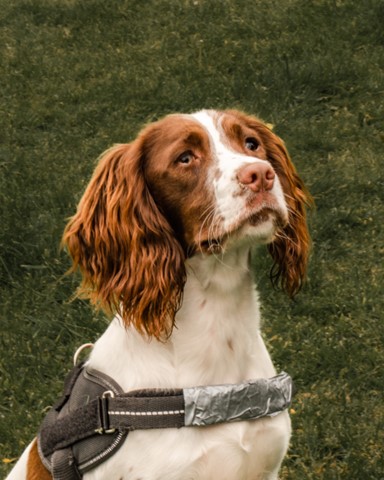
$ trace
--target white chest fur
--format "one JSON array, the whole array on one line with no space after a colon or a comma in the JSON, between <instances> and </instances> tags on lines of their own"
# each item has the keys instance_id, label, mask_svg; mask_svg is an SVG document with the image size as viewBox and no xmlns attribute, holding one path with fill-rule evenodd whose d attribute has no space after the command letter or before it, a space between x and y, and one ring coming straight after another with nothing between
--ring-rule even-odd
<instances>
[{"instance_id":1,"label":"white chest fur","mask_svg":"<svg viewBox=\"0 0 384 480\"><path fill-rule=\"evenodd\" d=\"M117 317L96 344L90 362L93 368L103 371L114 378L125 391L140 388L166 388L228 383L239 383L250 378L267 378L274 375L275 371L259 331L259 310L258 299L247 265L248 252L243 249L218 259L213 256L202 258L197 256L190 262L182 307L178 314L176 327L168 341L146 340L132 329L125 330ZM196 479L249 480L277 478L277 471L288 445L290 431L289 416L284 412L275 417L247 422L241 422L210 427L141 431L132 432L123 446L113 457L99 467L84 476L86 480L108 478L112 479L173 480Z\"/></svg>"}]
</instances>

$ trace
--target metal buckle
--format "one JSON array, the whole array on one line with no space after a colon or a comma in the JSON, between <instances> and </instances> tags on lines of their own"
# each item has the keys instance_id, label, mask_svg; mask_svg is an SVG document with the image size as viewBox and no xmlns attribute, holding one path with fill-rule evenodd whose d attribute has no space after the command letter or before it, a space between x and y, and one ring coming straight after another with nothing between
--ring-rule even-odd
<instances>
[{"instance_id":1,"label":"metal buckle","mask_svg":"<svg viewBox=\"0 0 384 480\"><path fill-rule=\"evenodd\" d=\"M115 432L117 428L110 428L109 422L108 405L108 398L114 398L115 396L114 392L110 390L105 391L99 399L99 418L101 427L95 430L96 433L103 434L110 434Z\"/></svg>"}]
</instances>

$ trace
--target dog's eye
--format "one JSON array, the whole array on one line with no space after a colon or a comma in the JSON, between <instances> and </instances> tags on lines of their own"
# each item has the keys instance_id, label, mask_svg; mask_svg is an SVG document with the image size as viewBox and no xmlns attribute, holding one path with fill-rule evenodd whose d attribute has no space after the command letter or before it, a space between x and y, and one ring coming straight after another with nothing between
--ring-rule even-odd
<instances>
[{"instance_id":1,"label":"dog's eye","mask_svg":"<svg viewBox=\"0 0 384 480\"><path fill-rule=\"evenodd\" d=\"M185 165L187 165L191 163L195 157L191 151L188 151L184 152L178 157L177 162L178 163Z\"/></svg>"},{"instance_id":2,"label":"dog's eye","mask_svg":"<svg viewBox=\"0 0 384 480\"><path fill-rule=\"evenodd\" d=\"M245 148L252 151L256 151L257 150L259 146L259 142L254 138L252 137L248 137L250 138L246 138L245 143Z\"/></svg>"}]
</instances>

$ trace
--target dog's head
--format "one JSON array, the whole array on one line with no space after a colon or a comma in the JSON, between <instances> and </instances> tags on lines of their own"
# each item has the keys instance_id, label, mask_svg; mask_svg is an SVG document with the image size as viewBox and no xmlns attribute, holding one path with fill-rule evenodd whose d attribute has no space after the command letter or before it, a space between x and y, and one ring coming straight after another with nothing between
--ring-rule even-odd
<instances>
[{"instance_id":1,"label":"dog's head","mask_svg":"<svg viewBox=\"0 0 384 480\"><path fill-rule=\"evenodd\" d=\"M310 198L289 157L283 142L261 121L237 111L203 111L188 115L171 115L144 128L133 143L114 146L103 154L75 214L68 223L63 239L73 259L73 269L79 268L83 276L81 293L108 311L118 312L127 325L132 324L140 331L158 337L171 332L176 312L180 306L186 275L185 261L190 256L220 254L247 238L252 242L267 243L273 259L272 278L292 296L298 291L305 275L309 246L309 238L305 216L305 205L310 202Z\"/></svg>"}]
</instances>

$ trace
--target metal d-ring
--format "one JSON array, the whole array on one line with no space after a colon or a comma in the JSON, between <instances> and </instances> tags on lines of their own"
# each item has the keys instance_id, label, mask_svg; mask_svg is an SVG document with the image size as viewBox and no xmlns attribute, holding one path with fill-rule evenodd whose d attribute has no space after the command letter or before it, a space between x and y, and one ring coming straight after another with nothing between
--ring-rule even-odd
<instances>
[{"instance_id":1,"label":"metal d-ring","mask_svg":"<svg viewBox=\"0 0 384 480\"><path fill-rule=\"evenodd\" d=\"M78 362L78 359L82 351L87 348L93 348L95 344L91 343L88 343L81 345L76 351L73 358L74 367L75 366L76 366Z\"/></svg>"}]
</instances>

